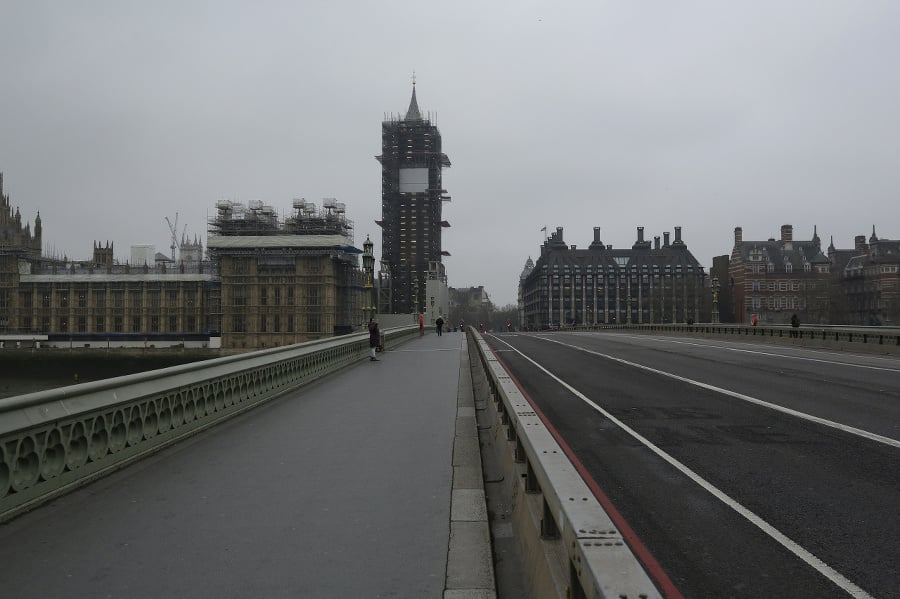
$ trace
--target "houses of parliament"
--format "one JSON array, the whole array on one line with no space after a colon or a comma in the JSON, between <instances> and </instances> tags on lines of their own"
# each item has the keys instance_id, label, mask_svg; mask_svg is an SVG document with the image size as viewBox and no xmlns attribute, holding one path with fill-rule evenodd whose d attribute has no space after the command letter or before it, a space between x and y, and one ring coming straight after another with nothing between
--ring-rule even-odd
<instances>
[{"instance_id":1,"label":"houses of parliament","mask_svg":"<svg viewBox=\"0 0 900 599\"><path fill-rule=\"evenodd\" d=\"M205 258L201 242L182 240L179 256L145 256L142 261L114 262L112 245L94 242L91 260L75 261L42 256L42 217L37 213L32 227L12 205L0 175L0 343L9 346L90 347L202 347L239 351L285 345L348 332L360 326L371 292L366 289L366 275L359 267L360 250L352 245L352 222L346 217L344 204L325 199L320 207L311 202L295 201L293 214L281 221L272 208L256 201L245 205L229 201L219 202L211 222Z\"/></svg>"}]
</instances>

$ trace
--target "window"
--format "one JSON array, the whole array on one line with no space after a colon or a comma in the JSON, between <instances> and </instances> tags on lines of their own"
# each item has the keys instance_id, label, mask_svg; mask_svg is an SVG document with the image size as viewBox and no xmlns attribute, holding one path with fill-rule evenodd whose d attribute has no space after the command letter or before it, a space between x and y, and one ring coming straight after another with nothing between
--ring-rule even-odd
<instances>
[{"instance_id":1,"label":"window","mask_svg":"<svg viewBox=\"0 0 900 599\"><path fill-rule=\"evenodd\" d=\"M60 317L59 320L59 327L58 327L60 332L68 332L69 326L67 317Z\"/></svg>"},{"instance_id":2,"label":"window","mask_svg":"<svg viewBox=\"0 0 900 599\"><path fill-rule=\"evenodd\" d=\"M264 315L260 315L259 320L259 331L264 333L267 332L267 317Z\"/></svg>"},{"instance_id":3,"label":"window","mask_svg":"<svg viewBox=\"0 0 900 599\"><path fill-rule=\"evenodd\" d=\"M106 295L105 291L94 291L93 295L93 299L94 307L99 310L105 309L105 303Z\"/></svg>"},{"instance_id":4,"label":"window","mask_svg":"<svg viewBox=\"0 0 900 599\"><path fill-rule=\"evenodd\" d=\"M287 318L287 332L289 332L293 333L294 331L294 316L290 314Z\"/></svg>"},{"instance_id":5,"label":"window","mask_svg":"<svg viewBox=\"0 0 900 599\"><path fill-rule=\"evenodd\" d=\"M295 289L292 285L287 288L287 304L290 305L294 305L295 301Z\"/></svg>"},{"instance_id":6,"label":"window","mask_svg":"<svg viewBox=\"0 0 900 599\"><path fill-rule=\"evenodd\" d=\"M150 332L156 333L160 332L160 324L158 316L155 315L150 317Z\"/></svg>"},{"instance_id":7,"label":"window","mask_svg":"<svg viewBox=\"0 0 900 599\"><path fill-rule=\"evenodd\" d=\"M177 316L171 315L168 319L168 332L173 333L178 331L177 324Z\"/></svg>"},{"instance_id":8,"label":"window","mask_svg":"<svg viewBox=\"0 0 900 599\"><path fill-rule=\"evenodd\" d=\"M104 332L105 326L105 320L103 316L99 316L95 318L95 323L94 332Z\"/></svg>"},{"instance_id":9,"label":"window","mask_svg":"<svg viewBox=\"0 0 900 599\"><path fill-rule=\"evenodd\" d=\"M59 304L61 308L68 308L69 304L69 294L68 290L61 290L58 292L59 298Z\"/></svg>"},{"instance_id":10,"label":"window","mask_svg":"<svg viewBox=\"0 0 900 599\"><path fill-rule=\"evenodd\" d=\"M268 302L268 291L267 287L262 286L259 290L260 298L260 306L266 306Z\"/></svg>"},{"instance_id":11,"label":"window","mask_svg":"<svg viewBox=\"0 0 900 599\"><path fill-rule=\"evenodd\" d=\"M141 318L138 316L132 316L132 328L131 333L141 333Z\"/></svg>"},{"instance_id":12,"label":"window","mask_svg":"<svg viewBox=\"0 0 900 599\"><path fill-rule=\"evenodd\" d=\"M236 333L245 333L245 325L243 316L239 315L233 315L232 318L232 331Z\"/></svg>"},{"instance_id":13,"label":"window","mask_svg":"<svg viewBox=\"0 0 900 599\"><path fill-rule=\"evenodd\" d=\"M87 328L86 319L84 316L79 316L77 320L77 330L79 333L83 333L87 332Z\"/></svg>"},{"instance_id":14,"label":"window","mask_svg":"<svg viewBox=\"0 0 900 599\"><path fill-rule=\"evenodd\" d=\"M123 319L121 316L117 316L115 317L114 318L114 332L120 333L123 332Z\"/></svg>"},{"instance_id":15,"label":"window","mask_svg":"<svg viewBox=\"0 0 900 599\"><path fill-rule=\"evenodd\" d=\"M321 326L321 320L319 314L307 314L307 332L320 332Z\"/></svg>"},{"instance_id":16,"label":"window","mask_svg":"<svg viewBox=\"0 0 900 599\"><path fill-rule=\"evenodd\" d=\"M244 286L234 286L232 290L232 305L237 306L244 306L247 304L246 289Z\"/></svg>"}]
</instances>

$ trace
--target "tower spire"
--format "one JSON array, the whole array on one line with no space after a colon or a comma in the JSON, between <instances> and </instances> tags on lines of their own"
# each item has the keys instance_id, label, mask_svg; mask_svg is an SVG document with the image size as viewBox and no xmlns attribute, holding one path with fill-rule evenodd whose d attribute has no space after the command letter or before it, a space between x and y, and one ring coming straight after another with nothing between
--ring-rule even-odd
<instances>
[{"instance_id":1,"label":"tower spire","mask_svg":"<svg viewBox=\"0 0 900 599\"><path fill-rule=\"evenodd\" d=\"M412 95L408 110L406 115L405 120L409 121L422 120L416 97L416 91L415 87L416 81L415 76L415 72L413 72L412 81L413 86Z\"/></svg>"}]
</instances>

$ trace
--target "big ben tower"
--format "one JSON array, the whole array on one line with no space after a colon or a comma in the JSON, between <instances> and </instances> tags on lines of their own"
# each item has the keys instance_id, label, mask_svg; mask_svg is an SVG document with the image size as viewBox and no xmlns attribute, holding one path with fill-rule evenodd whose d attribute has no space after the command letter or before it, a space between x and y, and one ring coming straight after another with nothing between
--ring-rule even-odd
<instances>
[{"instance_id":1,"label":"big ben tower","mask_svg":"<svg viewBox=\"0 0 900 599\"><path fill-rule=\"evenodd\" d=\"M377 222L382 228L382 266L388 276L390 293L384 296L379 309L396 314L405 314L425 311L428 306L426 288L428 281L447 283L441 256L450 255L441 248L442 227L450 226L441 216L443 202L450 199L442 184L442 168L451 166L448 156L442 152L440 132L428 114L423 117L417 103L414 79L412 96L405 116L391 115L382 122L382 154L376 157L382 165L382 220Z\"/></svg>"}]
</instances>

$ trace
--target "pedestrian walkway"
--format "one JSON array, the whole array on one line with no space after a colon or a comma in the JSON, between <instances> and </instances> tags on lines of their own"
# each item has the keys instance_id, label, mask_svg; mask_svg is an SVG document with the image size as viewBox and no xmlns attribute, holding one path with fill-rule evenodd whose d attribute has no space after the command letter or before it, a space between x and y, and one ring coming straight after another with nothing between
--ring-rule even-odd
<instances>
[{"instance_id":1,"label":"pedestrian walkway","mask_svg":"<svg viewBox=\"0 0 900 599\"><path fill-rule=\"evenodd\" d=\"M0 578L6 593L19 598L58 596L226 598L231 597L395 597L461 599L494 597L494 583L465 336L460 333L429 333L317 383L290 393L20 517L0 528Z\"/></svg>"}]
</instances>

